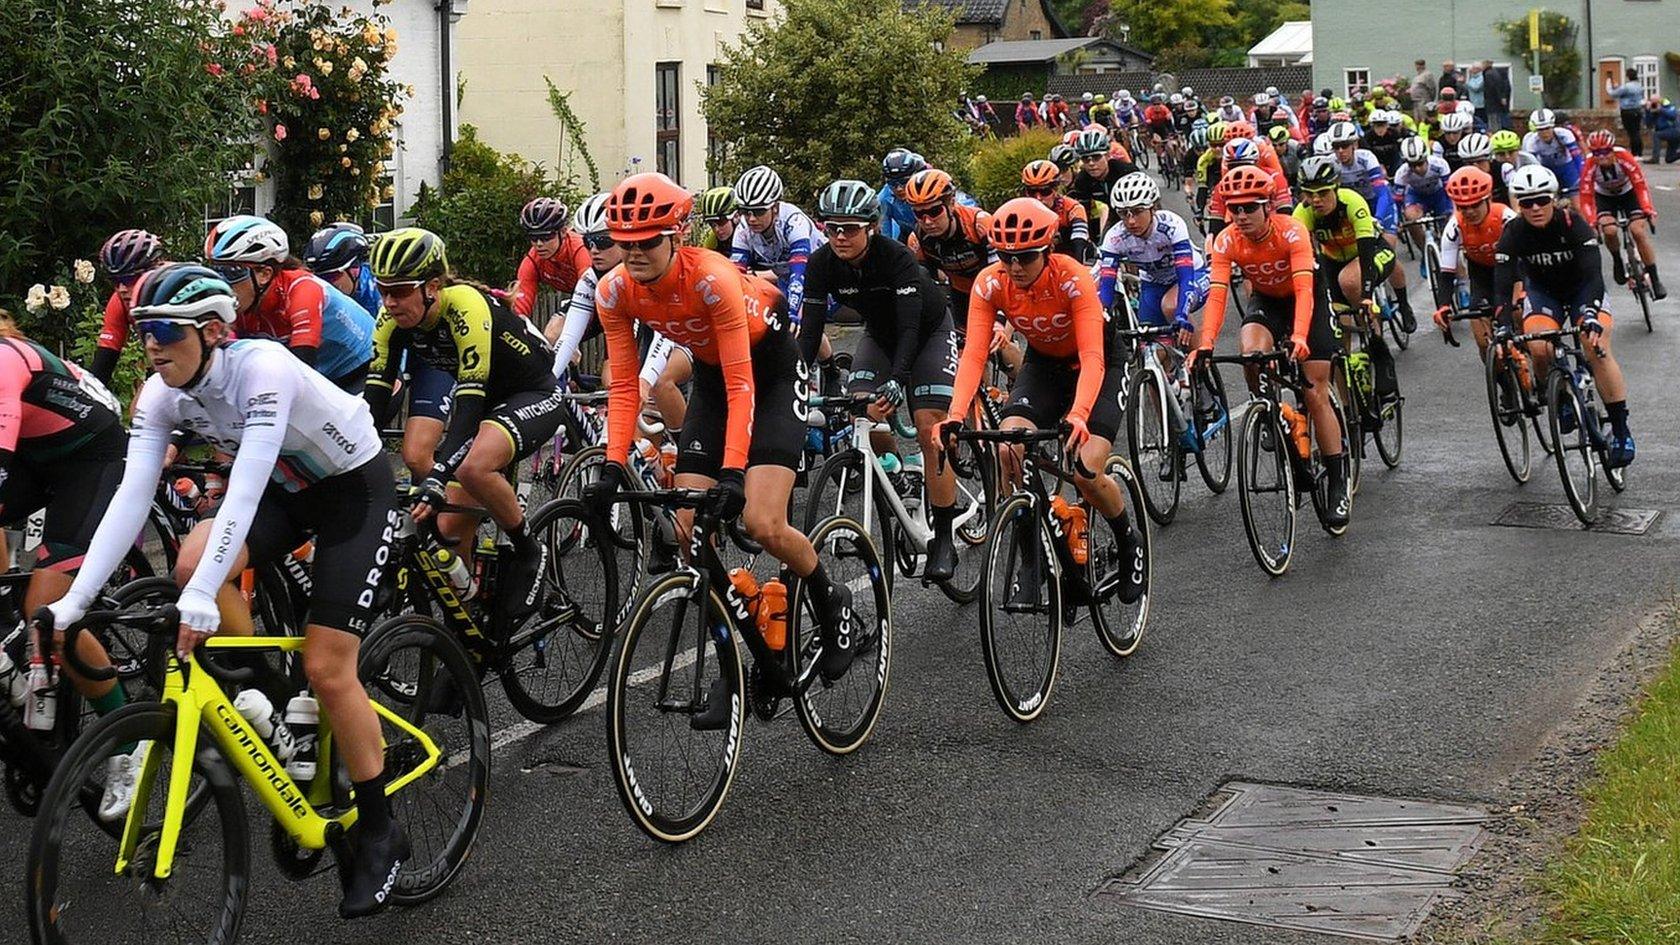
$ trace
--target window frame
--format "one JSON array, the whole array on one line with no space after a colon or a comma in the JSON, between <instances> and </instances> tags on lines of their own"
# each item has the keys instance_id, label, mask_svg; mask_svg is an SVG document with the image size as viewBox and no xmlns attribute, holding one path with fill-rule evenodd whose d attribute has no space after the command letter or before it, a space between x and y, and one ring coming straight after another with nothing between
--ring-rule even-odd
<instances>
[{"instance_id":1,"label":"window frame","mask_svg":"<svg viewBox=\"0 0 1680 945\"><path fill-rule=\"evenodd\" d=\"M655 62L655 168L678 183L682 183L681 118L681 77L682 61Z\"/></svg>"},{"instance_id":2,"label":"window frame","mask_svg":"<svg viewBox=\"0 0 1680 945\"><path fill-rule=\"evenodd\" d=\"M1630 70L1640 82L1647 100L1653 96L1661 94L1661 57L1654 55L1637 55L1625 60L1624 70ZM1648 72L1641 67L1649 67Z\"/></svg>"},{"instance_id":3,"label":"window frame","mask_svg":"<svg viewBox=\"0 0 1680 945\"><path fill-rule=\"evenodd\" d=\"M1351 98L1353 89L1357 87L1369 93L1371 85L1370 79L1371 71L1368 67L1343 67L1344 97ZM1357 82L1350 81L1355 73L1363 77L1361 81Z\"/></svg>"}]
</instances>

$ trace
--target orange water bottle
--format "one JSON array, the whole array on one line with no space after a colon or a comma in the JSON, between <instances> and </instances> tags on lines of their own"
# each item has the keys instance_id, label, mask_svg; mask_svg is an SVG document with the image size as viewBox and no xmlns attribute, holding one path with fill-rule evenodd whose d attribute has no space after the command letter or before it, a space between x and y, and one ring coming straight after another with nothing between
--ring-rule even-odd
<instances>
[{"instance_id":1,"label":"orange water bottle","mask_svg":"<svg viewBox=\"0 0 1680 945\"><path fill-rule=\"evenodd\" d=\"M1086 512L1083 508L1069 503L1061 495L1052 497L1052 512L1060 524L1070 555L1076 564L1085 565L1088 555L1088 538Z\"/></svg>"},{"instance_id":2,"label":"orange water bottle","mask_svg":"<svg viewBox=\"0 0 1680 945\"><path fill-rule=\"evenodd\" d=\"M729 578L737 594L745 604L746 610L744 617L757 623L761 623L758 616L761 608L762 593L756 577L750 570L742 567L736 567L729 572ZM737 618L744 616L737 613Z\"/></svg>"},{"instance_id":3,"label":"orange water bottle","mask_svg":"<svg viewBox=\"0 0 1680 945\"><path fill-rule=\"evenodd\" d=\"M780 652L786 647L789 614L788 609L788 588L780 579L771 579L762 586L761 592L762 596L758 614L758 621L761 632L770 649Z\"/></svg>"},{"instance_id":4,"label":"orange water bottle","mask_svg":"<svg viewBox=\"0 0 1680 945\"><path fill-rule=\"evenodd\" d=\"M1300 411L1292 405L1283 402L1280 406L1283 422L1298 457L1306 460L1310 455L1310 444L1306 420Z\"/></svg>"}]
</instances>

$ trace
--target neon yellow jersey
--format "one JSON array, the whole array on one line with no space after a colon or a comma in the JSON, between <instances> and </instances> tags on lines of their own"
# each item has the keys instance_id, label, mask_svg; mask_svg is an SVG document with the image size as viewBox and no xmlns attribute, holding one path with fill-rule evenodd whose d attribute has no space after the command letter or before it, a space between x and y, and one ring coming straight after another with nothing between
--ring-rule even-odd
<instances>
[{"instance_id":1,"label":"neon yellow jersey","mask_svg":"<svg viewBox=\"0 0 1680 945\"><path fill-rule=\"evenodd\" d=\"M470 284L454 284L440 290L437 314L411 329L402 329L383 307L375 320L373 357L367 382L371 386L391 387L404 351L455 378L455 397L488 397L494 403L512 391L540 389L552 383L552 352L530 322Z\"/></svg>"},{"instance_id":2,"label":"neon yellow jersey","mask_svg":"<svg viewBox=\"0 0 1680 945\"><path fill-rule=\"evenodd\" d=\"M1319 255L1336 262L1345 263L1357 258L1359 252L1358 241L1362 238L1378 239L1379 230L1366 200L1354 190L1338 187L1339 207L1321 219L1307 200L1303 200L1293 211L1293 216L1310 230L1319 246Z\"/></svg>"},{"instance_id":3,"label":"neon yellow jersey","mask_svg":"<svg viewBox=\"0 0 1680 945\"><path fill-rule=\"evenodd\" d=\"M1212 169L1220 158L1220 149L1210 146L1198 157L1195 169L1195 181L1202 186L1210 186L1210 181Z\"/></svg>"}]
</instances>

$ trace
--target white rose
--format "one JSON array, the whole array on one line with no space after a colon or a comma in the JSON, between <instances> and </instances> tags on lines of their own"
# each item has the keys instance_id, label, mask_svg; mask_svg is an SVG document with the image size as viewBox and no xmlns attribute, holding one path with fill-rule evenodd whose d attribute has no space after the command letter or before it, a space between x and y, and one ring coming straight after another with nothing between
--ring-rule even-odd
<instances>
[{"instance_id":1,"label":"white rose","mask_svg":"<svg viewBox=\"0 0 1680 945\"><path fill-rule=\"evenodd\" d=\"M69 307L71 300L68 290L64 286L54 285L47 293L46 299L49 306L55 310L61 311Z\"/></svg>"},{"instance_id":2,"label":"white rose","mask_svg":"<svg viewBox=\"0 0 1680 945\"><path fill-rule=\"evenodd\" d=\"M86 260L77 259L73 265L74 278L77 282L83 284L91 284L95 276L95 269L92 263Z\"/></svg>"},{"instance_id":3,"label":"white rose","mask_svg":"<svg viewBox=\"0 0 1680 945\"><path fill-rule=\"evenodd\" d=\"M26 310L36 314L45 308L47 293L45 286L36 283L28 291L25 302Z\"/></svg>"}]
</instances>

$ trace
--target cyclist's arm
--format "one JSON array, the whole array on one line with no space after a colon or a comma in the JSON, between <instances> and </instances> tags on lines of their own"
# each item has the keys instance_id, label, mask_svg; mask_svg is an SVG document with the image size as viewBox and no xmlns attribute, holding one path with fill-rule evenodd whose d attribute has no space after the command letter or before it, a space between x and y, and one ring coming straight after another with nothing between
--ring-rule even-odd
<instances>
[{"instance_id":1,"label":"cyclist's arm","mask_svg":"<svg viewBox=\"0 0 1680 945\"><path fill-rule=\"evenodd\" d=\"M1514 287L1519 279L1517 264L1514 257L1516 242L1512 227L1508 222L1495 248L1494 282L1493 303L1497 311L1512 304Z\"/></svg>"},{"instance_id":2,"label":"cyclist's arm","mask_svg":"<svg viewBox=\"0 0 1680 945\"><path fill-rule=\"evenodd\" d=\"M748 232L744 221L737 224L732 236L728 253L728 257L742 273L750 273L753 269L753 255L750 247L747 242Z\"/></svg>"},{"instance_id":3,"label":"cyclist's arm","mask_svg":"<svg viewBox=\"0 0 1680 945\"><path fill-rule=\"evenodd\" d=\"M1069 224L1069 248L1073 257L1083 263L1088 263L1092 255L1089 217L1085 208L1079 201L1073 200L1067 215L1070 219Z\"/></svg>"},{"instance_id":4,"label":"cyclist's arm","mask_svg":"<svg viewBox=\"0 0 1680 945\"><path fill-rule=\"evenodd\" d=\"M636 378L637 348L634 325L630 313L620 311L623 273L618 272L603 280L597 295L598 316L602 325L608 364L611 368L612 380L609 389L606 456L609 461L627 464L640 404L640 394Z\"/></svg>"},{"instance_id":5,"label":"cyclist's arm","mask_svg":"<svg viewBox=\"0 0 1680 945\"><path fill-rule=\"evenodd\" d=\"M129 308L118 293L113 291L106 304L102 326L90 368L91 373L104 384L109 385L123 348L128 339L130 324Z\"/></svg>"},{"instance_id":6,"label":"cyclist's arm","mask_svg":"<svg viewBox=\"0 0 1680 945\"><path fill-rule=\"evenodd\" d=\"M373 355L364 389L364 399L368 402L376 429L383 429L389 420L395 384L401 361L402 345L396 339L396 321L382 308L375 321L373 344Z\"/></svg>"},{"instance_id":7,"label":"cyclist's arm","mask_svg":"<svg viewBox=\"0 0 1680 945\"><path fill-rule=\"evenodd\" d=\"M1189 314L1189 303L1193 293L1196 274L1194 250L1186 226L1184 232L1173 244L1173 256L1178 290L1175 306L1174 318L1179 321L1186 320Z\"/></svg>"},{"instance_id":8,"label":"cyclist's arm","mask_svg":"<svg viewBox=\"0 0 1680 945\"><path fill-rule=\"evenodd\" d=\"M1375 287L1379 267L1376 256L1380 248L1386 248L1386 243L1381 239L1379 230L1368 206L1354 195L1348 193L1344 200L1344 211L1347 222L1354 234L1359 259L1362 299L1369 299Z\"/></svg>"},{"instance_id":9,"label":"cyclist's arm","mask_svg":"<svg viewBox=\"0 0 1680 945\"><path fill-rule=\"evenodd\" d=\"M1589 182L1584 182L1579 189L1577 200L1582 218L1590 223L1595 223L1598 213L1596 202L1597 198L1595 186Z\"/></svg>"},{"instance_id":10,"label":"cyclist's arm","mask_svg":"<svg viewBox=\"0 0 1680 945\"><path fill-rule=\"evenodd\" d=\"M512 299L512 306L515 312L523 317L529 318L534 309L539 289L537 262L528 252L521 262L517 272L515 287Z\"/></svg>"},{"instance_id":11,"label":"cyclist's arm","mask_svg":"<svg viewBox=\"0 0 1680 945\"><path fill-rule=\"evenodd\" d=\"M796 319L802 316L804 295L804 285L808 261L813 241L813 234L808 221L800 221L797 227L790 227L787 290L790 317Z\"/></svg>"},{"instance_id":12,"label":"cyclist's arm","mask_svg":"<svg viewBox=\"0 0 1680 945\"><path fill-rule=\"evenodd\" d=\"M970 404L978 389L990 351L995 324L1006 317L994 300L994 296L1002 292L1000 271L987 268L976 280L971 290L968 308L966 334L953 387L949 418L958 419L967 417Z\"/></svg>"},{"instance_id":13,"label":"cyclist's arm","mask_svg":"<svg viewBox=\"0 0 1680 945\"><path fill-rule=\"evenodd\" d=\"M300 278L289 286L285 299L285 317L290 329L286 345L296 357L312 367L317 363L323 332L323 316L326 304L326 296L321 282L311 278Z\"/></svg>"},{"instance_id":14,"label":"cyclist's arm","mask_svg":"<svg viewBox=\"0 0 1680 945\"><path fill-rule=\"evenodd\" d=\"M1099 252L1097 287L1098 298L1105 311L1112 310L1115 302L1119 268L1122 261L1119 249L1119 241L1117 236L1106 237ZM1111 228L1110 233L1115 233Z\"/></svg>"},{"instance_id":15,"label":"cyclist's arm","mask_svg":"<svg viewBox=\"0 0 1680 945\"><path fill-rule=\"evenodd\" d=\"M1289 259L1291 268L1294 309L1292 336L1298 338L1308 338L1315 305L1315 270L1316 262L1310 238L1289 241Z\"/></svg>"},{"instance_id":16,"label":"cyclist's arm","mask_svg":"<svg viewBox=\"0 0 1680 945\"><path fill-rule=\"evenodd\" d=\"M912 368L920 351L917 341L921 331L921 321L924 304L922 275L913 255L904 254L891 278L894 294L894 308L896 335L896 344L892 378L908 393L912 383ZM929 286L930 291L942 291L936 286Z\"/></svg>"},{"instance_id":17,"label":"cyclist's arm","mask_svg":"<svg viewBox=\"0 0 1680 945\"><path fill-rule=\"evenodd\" d=\"M640 380L650 385L656 383L669 361L670 355L677 346L667 336L655 331L651 340L647 356L643 362L639 376Z\"/></svg>"},{"instance_id":18,"label":"cyclist's arm","mask_svg":"<svg viewBox=\"0 0 1680 945\"><path fill-rule=\"evenodd\" d=\"M1067 415L1070 420L1088 421L1103 384L1105 368L1105 336L1107 324L1103 309L1098 299L1094 282L1088 270L1080 266L1075 273L1074 285L1069 291L1069 300L1078 355L1079 369L1073 404Z\"/></svg>"},{"instance_id":19,"label":"cyclist's arm","mask_svg":"<svg viewBox=\"0 0 1680 945\"><path fill-rule=\"evenodd\" d=\"M596 318L595 287L585 279L580 278L567 311L558 341L553 371L557 378L568 369L591 323Z\"/></svg>"},{"instance_id":20,"label":"cyclist's arm","mask_svg":"<svg viewBox=\"0 0 1680 945\"><path fill-rule=\"evenodd\" d=\"M1198 347L1211 349L1217 340L1224 320L1232 274L1231 261L1222 241L1214 237L1210 242L1210 289L1204 307L1203 323L1197 342Z\"/></svg>"},{"instance_id":21,"label":"cyclist's arm","mask_svg":"<svg viewBox=\"0 0 1680 945\"><path fill-rule=\"evenodd\" d=\"M1448 220L1442 231L1439 243L1440 270L1443 276L1449 275L1457 276L1460 266L1460 245L1461 233L1457 218ZM1438 307L1450 305L1457 285L1457 280L1453 278L1440 278L1436 284L1435 302Z\"/></svg>"},{"instance_id":22,"label":"cyclist's arm","mask_svg":"<svg viewBox=\"0 0 1680 945\"><path fill-rule=\"evenodd\" d=\"M0 369L0 484L5 481L21 437L22 427L23 395L32 378L32 372L20 351L11 343L0 343L6 353L0 355L4 360L5 367ZM5 510L0 505L0 513Z\"/></svg>"},{"instance_id":23,"label":"cyclist's arm","mask_svg":"<svg viewBox=\"0 0 1680 945\"><path fill-rule=\"evenodd\" d=\"M1570 223L1571 237L1578 247L1576 255L1577 276L1576 283L1579 287L1579 298L1585 299L1594 310L1600 308L1605 294L1600 245L1597 234L1585 220L1577 216Z\"/></svg>"},{"instance_id":24,"label":"cyclist's arm","mask_svg":"<svg viewBox=\"0 0 1680 945\"><path fill-rule=\"evenodd\" d=\"M796 323L798 344L802 360L808 364L814 363L820 347L826 322L828 296L831 290L830 265L834 262L831 249L826 251L819 248L819 257L815 260L816 265L807 268L807 278L800 316Z\"/></svg>"},{"instance_id":25,"label":"cyclist's arm","mask_svg":"<svg viewBox=\"0 0 1680 945\"><path fill-rule=\"evenodd\" d=\"M488 303L478 291L470 290L460 293L460 301L446 301L443 317L452 320L449 329L457 349L457 365L451 413L445 433L436 450L432 476L445 481L465 457L466 446L476 433L486 408L487 383L489 379L492 338L492 312Z\"/></svg>"}]
</instances>

